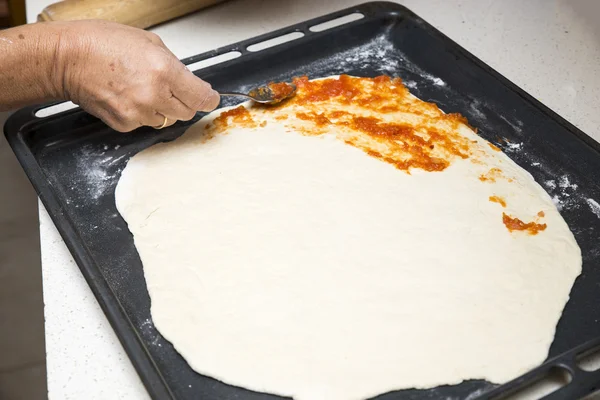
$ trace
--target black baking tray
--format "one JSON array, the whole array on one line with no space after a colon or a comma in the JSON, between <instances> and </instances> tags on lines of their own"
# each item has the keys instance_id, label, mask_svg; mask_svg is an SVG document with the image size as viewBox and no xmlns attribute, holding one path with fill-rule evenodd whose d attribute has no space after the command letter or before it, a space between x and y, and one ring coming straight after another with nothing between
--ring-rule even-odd
<instances>
[{"instance_id":1,"label":"black baking tray","mask_svg":"<svg viewBox=\"0 0 600 400\"><path fill-rule=\"evenodd\" d=\"M360 76L388 75L401 77L416 97L437 103L444 111L463 113L483 137L496 144L546 188L556 201L583 252L583 272L574 285L550 350L549 363L528 376L499 388L487 382L475 380L426 390L404 390L381 395L378 399L488 398L490 393L505 393L534 378L553 365L564 366L576 375L572 382L554 395L560 398L575 398L592 390L593 375L580 371L573 360L577 354L599 344L600 330L600 212L595 206L600 200L600 145L408 10L394 3L374 2L357 6L186 59L185 64L191 64L234 51L239 52L238 58L201 69L195 73L222 91L241 91L272 80L286 80L305 73L312 78L344 73ZM129 135L116 132L78 108L39 119L35 114L42 106L19 110L5 124L5 134L148 390L153 399L275 399L280 397L247 391L195 373L175 350L156 330L150 317L150 304L140 260L125 222L116 211L113 190L130 156L156 143L175 139L203 114L188 122L182 122L160 131L142 127ZM256 52L248 51L248 46L292 32L303 32L301 38ZM364 18L316 33L311 27L353 13L361 13ZM552 358L583 343L589 343L558 359Z\"/></svg>"}]
</instances>

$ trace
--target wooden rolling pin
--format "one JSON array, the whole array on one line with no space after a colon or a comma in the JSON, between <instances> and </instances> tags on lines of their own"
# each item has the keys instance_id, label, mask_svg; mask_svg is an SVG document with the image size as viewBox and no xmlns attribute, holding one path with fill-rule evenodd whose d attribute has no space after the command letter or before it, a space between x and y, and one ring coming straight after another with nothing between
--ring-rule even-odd
<instances>
[{"instance_id":1,"label":"wooden rolling pin","mask_svg":"<svg viewBox=\"0 0 600 400\"><path fill-rule=\"evenodd\" d=\"M143 29L147 28L221 2L225 0L65 0L48 6L38 16L38 21L62 21L92 19L102 19L116 22Z\"/></svg>"}]
</instances>

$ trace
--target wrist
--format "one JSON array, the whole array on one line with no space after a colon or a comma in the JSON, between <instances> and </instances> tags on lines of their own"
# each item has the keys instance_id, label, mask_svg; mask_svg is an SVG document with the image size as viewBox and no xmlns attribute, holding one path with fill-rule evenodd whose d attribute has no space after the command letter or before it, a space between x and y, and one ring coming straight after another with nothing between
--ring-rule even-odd
<instances>
[{"instance_id":1,"label":"wrist","mask_svg":"<svg viewBox=\"0 0 600 400\"><path fill-rule=\"evenodd\" d=\"M51 22L46 24L46 36L42 39L45 43L41 45L47 49L47 56L48 64L42 69L49 78L47 81L47 90L50 96L56 99L65 100L76 100L76 95L71 88L78 86L72 82L76 77L76 67L80 58L80 40L74 30L75 27L73 23L65 22Z\"/></svg>"},{"instance_id":2,"label":"wrist","mask_svg":"<svg viewBox=\"0 0 600 400\"><path fill-rule=\"evenodd\" d=\"M61 32L59 28L52 23L41 23L30 25L31 28L30 33L35 33L35 40L29 41L27 60L33 68L32 69L30 79L37 82L37 86L41 89L43 98L50 100L61 100L65 98L62 86L61 72L59 71L62 69L58 60L61 37Z\"/></svg>"},{"instance_id":3,"label":"wrist","mask_svg":"<svg viewBox=\"0 0 600 400\"><path fill-rule=\"evenodd\" d=\"M0 110L8 110L31 104L41 103L49 101L69 99L67 83L68 71L67 65L75 57L70 40L64 37L71 23L51 23L28 24L0 32L0 85L4 90L0 91Z\"/></svg>"}]
</instances>

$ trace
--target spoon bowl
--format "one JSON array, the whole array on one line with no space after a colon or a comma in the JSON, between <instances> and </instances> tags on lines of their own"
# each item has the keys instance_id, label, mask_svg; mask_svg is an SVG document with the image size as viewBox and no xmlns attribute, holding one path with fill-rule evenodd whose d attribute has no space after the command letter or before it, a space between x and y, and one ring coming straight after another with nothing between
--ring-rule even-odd
<instances>
[{"instance_id":1,"label":"spoon bowl","mask_svg":"<svg viewBox=\"0 0 600 400\"><path fill-rule=\"evenodd\" d=\"M245 97L252 100L256 103L274 105L294 96L297 90L296 85L284 82L278 83L269 83L268 85L260 86L251 90L247 94L234 92L228 93L220 93L221 96L236 96Z\"/></svg>"}]
</instances>

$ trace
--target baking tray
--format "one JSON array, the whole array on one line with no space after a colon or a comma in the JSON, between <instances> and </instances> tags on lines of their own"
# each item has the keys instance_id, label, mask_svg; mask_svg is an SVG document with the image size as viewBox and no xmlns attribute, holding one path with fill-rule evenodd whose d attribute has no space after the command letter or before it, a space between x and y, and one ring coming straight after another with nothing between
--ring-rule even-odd
<instances>
[{"instance_id":1,"label":"baking tray","mask_svg":"<svg viewBox=\"0 0 600 400\"><path fill-rule=\"evenodd\" d=\"M600 145L405 8L394 3L373 1L183 60L194 69L194 64L222 55L239 57L195 72L221 91L244 91L260 83L306 74L313 78L343 73L361 76L391 75L401 77L413 93L423 100L435 102L445 111L463 113L482 136L494 143L534 176L554 198L583 252L583 273L576 281L560 322L550 352L550 362L529 376L499 388L487 382L475 380L426 390L403 390L382 395L377 399L487 398L490 390L500 393L512 390L542 373L551 365L562 365L572 369L575 376L573 382L555 394L563 398L574 398L591 390L592 374L582 372L574 363L574 355L599 344L592 339L600 337L600 205ZM192 121L179 123L160 131L144 127L129 135L116 132L78 108L42 118L34 116L43 105L19 110L5 124L5 134L149 392L154 399L275 399L280 397L247 391L195 373L155 328L150 317L150 304L140 260L125 222L116 211L113 191L129 157L155 143L175 139L192 123L202 117L201 113ZM258 51L250 51L247 47L290 33L301 38ZM319 24L355 13L364 17L326 30L313 28ZM558 359L551 358L586 342L587 344ZM235 104L229 100L222 105Z\"/></svg>"}]
</instances>

